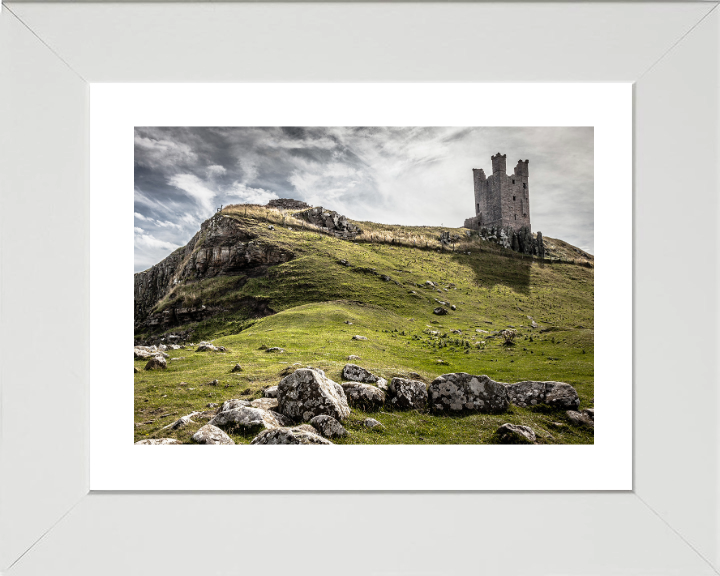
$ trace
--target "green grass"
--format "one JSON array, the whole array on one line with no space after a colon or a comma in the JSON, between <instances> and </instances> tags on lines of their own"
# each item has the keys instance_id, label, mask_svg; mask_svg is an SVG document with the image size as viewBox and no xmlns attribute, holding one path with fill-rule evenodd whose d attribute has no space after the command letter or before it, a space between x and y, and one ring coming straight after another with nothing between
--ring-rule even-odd
<instances>
[{"instance_id":1,"label":"green grass","mask_svg":"<svg viewBox=\"0 0 720 576\"><path fill-rule=\"evenodd\" d=\"M134 363L142 371L135 375L135 440L159 436L188 440L206 419L173 433L160 429L182 415L231 398L259 398L263 387L279 383L282 371L296 364L324 369L329 378L339 382L349 354L359 355L358 364L387 379L416 372L428 383L439 374L454 372L485 374L498 381L555 380L573 384L581 397L581 409L593 407L593 268L567 263L544 264L478 240L465 246L470 251L442 251L384 242L350 242L296 227L291 230L279 226L272 232L261 219L237 217L263 240L294 252L293 260L272 268L265 278L220 277L179 285L158 306L167 306L171 302L220 304L231 311L193 326L193 340L209 339L229 349L227 353L196 353L193 348L173 352L166 371L145 372L143 360ZM426 413L381 411L370 415L385 425L385 431L366 430L359 423L368 415L356 409L345 424L351 435L337 443L493 443L495 430L505 422L528 425L535 429L540 443L593 443L593 432L569 426L563 411L514 408L502 415L434 416ZM265 300L277 314L260 319L251 319L238 303L249 297ZM519 333L514 346L503 346L501 340L475 330L499 331L512 325ZM433 315L436 298L458 307L444 316ZM263 345L284 347L285 354L270 354L258 349ZM255 434L230 433L237 443L248 443ZM368 336L368 341L351 341L353 334ZM411 235L404 227L390 227L399 234ZM425 286L426 279L437 283L440 291ZM238 362L244 371L234 374L229 371ZM530 328L529 315L541 326ZM219 386L205 385L216 378Z\"/></svg>"}]
</instances>

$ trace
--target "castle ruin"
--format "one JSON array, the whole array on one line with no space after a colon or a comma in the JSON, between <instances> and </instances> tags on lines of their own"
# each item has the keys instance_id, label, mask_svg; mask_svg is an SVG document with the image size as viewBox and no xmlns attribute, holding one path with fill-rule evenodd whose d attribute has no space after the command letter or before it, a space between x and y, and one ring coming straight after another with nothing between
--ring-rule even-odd
<instances>
[{"instance_id":1,"label":"castle ruin","mask_svg":"<svg viewBox=\"0 0 720 576\"><path fill-rule=\"evenodd\" d=\"M544 255L541 232L534 238L531 229L529 202L529 160L519 160L511 176L506 173L506 155L498 153L492 156L492 173L488 178L483 169L473 169L475 216L465 220L464 227L480 231L482 236L499 240L501 244L514 250L530 254Z\"/></svg>"},{"instance_id":2,"label":"castle ruin","mask_svg":"<svg viewBox=\"0 0 720 576\"><path fill-rule=\"evenodd\" d=\"M473 174L475 209L476 216L465 221L465 227L476 229L485 228L489 229L518 230L525 227L531 230L529 211L529 173L528 168L529 160L519 160L514 170L514 175L506 175L506 155L498 153L491 157L492 165L492 174L487 178L483 169L473 169Z\"/></svg>"}]
</instances>

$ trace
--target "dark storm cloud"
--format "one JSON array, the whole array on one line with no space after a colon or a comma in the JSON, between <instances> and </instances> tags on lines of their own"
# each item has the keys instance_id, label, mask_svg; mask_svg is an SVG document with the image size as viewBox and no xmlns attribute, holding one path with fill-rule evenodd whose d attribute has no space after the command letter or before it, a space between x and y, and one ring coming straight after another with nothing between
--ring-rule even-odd
<instances>
[{"instance_id":1,"label":"dark storm cloud","mask_svg":"<svg viewBox=\"0 0 720 576\"><path fill-rule=\"evenodd\" d=\"M530 159L530 202L533 230L562 239L593 253L593 128L506 128L364 127L360 128L280 127L261 128L203 127L138 127L135 132L135 271L146 269L189 240L218 206L233 203L265 203L272 198L289 197L334 209L354 219L390 223L459 226L466 217L473 215L472 168L482 168L491 173L490 156L498 151L508 155L507 167L510 174L518 159Z\"/></svg>"}]
</instances>

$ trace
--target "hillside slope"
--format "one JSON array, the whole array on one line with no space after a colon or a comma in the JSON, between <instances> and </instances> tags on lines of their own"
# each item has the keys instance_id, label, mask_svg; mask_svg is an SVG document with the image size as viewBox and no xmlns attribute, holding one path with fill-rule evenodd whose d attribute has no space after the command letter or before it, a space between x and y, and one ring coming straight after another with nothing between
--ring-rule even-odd
<instances>
[{"instance_id":1,"label":"hillside slope","mask_svg":"<svg viewBox=\"0 0 720 576\"><path fill-rule=\"evenodd\" d=\"M575 385L583 408L593 407L593 257L561 241L544 238L553 261L542 261L505 250L462 229L390 226L356 221L362 232L354 241L342 240L288 214L263 207L234 206L206 222L192 241L146 272L136 274L136 342L155 342L172 332L195 342L210 339L229 350L224 353L199 353L189 349L171 351L167 371L136 373L136 439L155 436L171 419L233 397L259 397L263 387L277 384L283 373L297 363L321 368L336 382L349 355L361 356L357 362L385 378L415 373L428 382L441 373L458 372L485 374L498 381L555 380ZM569 427L560 413L516 408L503 416L483 415L439 419L415 412L402 414L373 413L391 432L380 434L357 427L345 442L461 442L488 442L500 422L530 423L545 443L592 443L592 432ZM519 332L514 346L503 346L497 332L510 326ZM444 248L437 239L444 230L457 240ZM202 422L173 434L186 441ZM283 347L284 354L267 354L264 347ZM350 340L356 334L367 336L367 341ZM247 442L249 438L236 433L236 442ZM448 314L436 315L434 309L443 308ZM229 372L237 362L243 371Z\"/></svg>"}]
</instances>

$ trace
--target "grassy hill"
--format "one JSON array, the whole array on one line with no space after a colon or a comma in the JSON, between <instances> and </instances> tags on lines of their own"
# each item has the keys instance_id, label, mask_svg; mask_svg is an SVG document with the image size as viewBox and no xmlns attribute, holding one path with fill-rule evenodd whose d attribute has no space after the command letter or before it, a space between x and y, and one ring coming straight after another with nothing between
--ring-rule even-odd
<instances>
[{"instance_id":1,"label":"grassy hill","mask_svg":"<svg viewBox=\"0 0 720 576\"><path fill-rule=\"evenodd\" d=\"M166 371L143 371L144 361L134 362L141 371L135 374L135 438L172 437L185 441L207 420L197 419L195 424L173 433L160 430L176 418L231 398L259 398L264 387L277 384L284 374L300 365L321 368L337 383L349 355L361 356L354 362L387 379L416 373L429 384L439 374L454 372L485 374L498 381L553 380L571 383L578 391L582 408L593 408L593 257L561 241L545 238L553 263L517 254L474 236L468 237L464 229L394 226L357 222L364 232L353 241L338 239L274 209L238 206L224 210L225 216L236 220L259 241L293 253L293 259L269 268L263 276L249 277L241 273L178 283L155 305L154 313L172 306L216 306L225 310L212 318L166 331L192 330L191 341L209 340L228 349L225 353L194 352L195 346L171 352ZM530 425L541 443L593 443L592 431L571 427L563 412L540 408L526 409L514 407L502 415L435 416L418 412L376 412L371 415L385 425L385 431L366 430L359 424L367 415L355 409L346 425L351 435L337 443L492 443L494 431L504 422ZM263 301L275 314L255 319L247 301ZM505 346L496 332L511 326L519 332L514 346ZM437 238L448 230L462 239L442 250ZM237 443L248 443L254 435L230 434ZM150 338L152 332L144 327L135 336L140 339ZM283 347L285 353L267 353L261 347ZM440 317L432 311L442 305L449 313ZM240 373L230 373L236 362L244 368ZM366 336L368 341L351 340L354 334Z\"/></svg>"}]
</instances>

